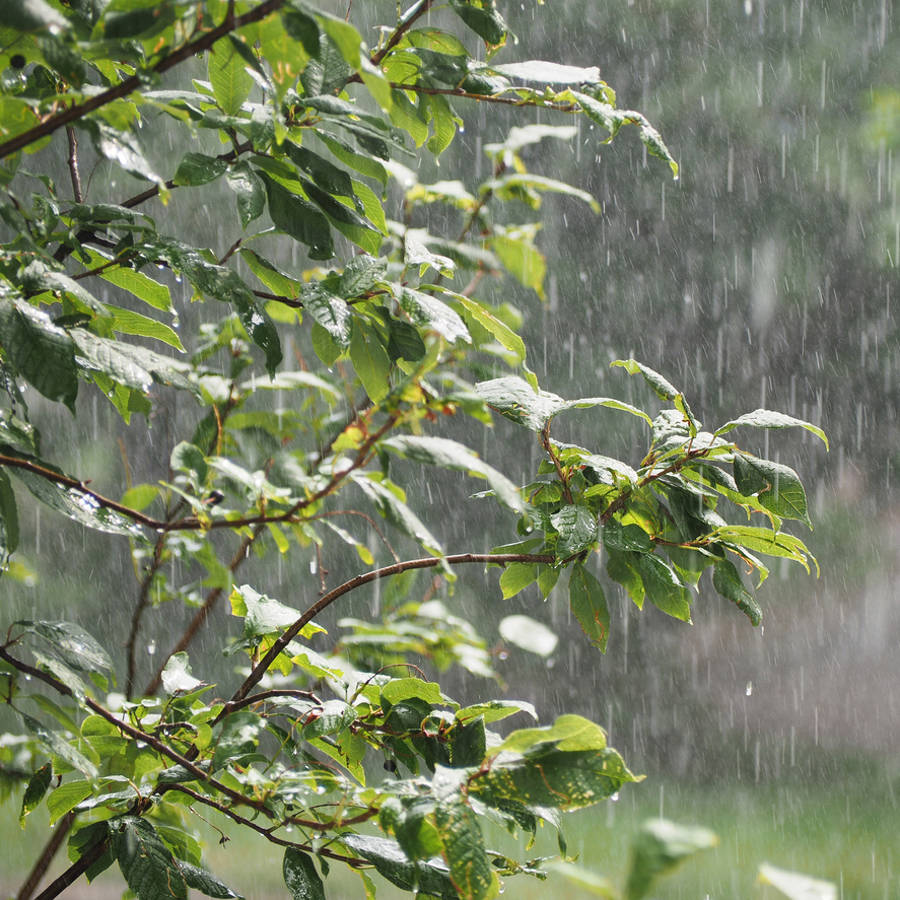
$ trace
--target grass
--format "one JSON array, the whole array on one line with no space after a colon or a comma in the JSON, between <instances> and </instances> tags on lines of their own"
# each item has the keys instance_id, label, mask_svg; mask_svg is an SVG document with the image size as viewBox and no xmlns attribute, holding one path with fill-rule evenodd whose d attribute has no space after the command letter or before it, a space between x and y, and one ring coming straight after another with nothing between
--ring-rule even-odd
<instances>
[{"instance_id":1,"label":"grass","mask_svg":"<svg viewBox=\"0 0 900 900\"><path fill-rule=\"evenodd\" d=\"M684 824L703 824L719 834L720 845L686 862L678 871L659 882L650 895L657 900L771 900L782 895L756 884L757 867L763 862L833 881L838 887L838 900L891 900L900 896L900 847L897 843L899 783L883 766L848 767L842 776L840 767L829 780L806 783L790 780L751 785L705 785L647 781L621 792L620 799L568 817L566 831L569 854L578 856L578 863L622 886L627 875L630 842L643 820L661 815ZM221 846L213 829L203 825L208 866L249 900L289 896L281 880L280 852L257 837L231 833L232 839ZM14 893L45 834L41 810L32 815L24 832L17 825L18 806L15 798L4 804L0 818L0 896ZM544 882L522 876L506 880L506 896L519 900L586 900L592 895L556 874ZM534 857L558 853L555 833L545 827L530 850L503 832L492 832L487 842L495 849ZM364 898L360 877L336 865L326 883L329 898ZM118 873L110 870L88 888L84 883L79 896L114 897L124 886ZM375 876L382 900L406 896ZM64 859L58 860L56 872L64 866Z\"/></svg>"}]
</instances>

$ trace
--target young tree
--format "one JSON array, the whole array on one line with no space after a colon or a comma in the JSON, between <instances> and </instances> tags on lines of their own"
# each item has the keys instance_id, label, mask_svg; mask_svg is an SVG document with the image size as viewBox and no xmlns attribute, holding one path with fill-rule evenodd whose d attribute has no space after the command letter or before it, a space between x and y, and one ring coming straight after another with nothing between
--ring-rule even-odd
<instances>
[{"instance_id":1,"label":"young tree","mask_svg":"<svg viewBox=\"0 0 900 900\"><path fill-rule=\"evenodd\" d=\"M378 27L358 25L358 6L336 13L296 1L10 0L0 30L0 169L4 244L0 253L0 547L8 577L17 577L18 507L27 497L129 546L138 578L122 675L95 635L65 621L13 621L0 648L3 699L29 739L5 752L4 775L25 780L21 818L45 802L56 830L18 896L31 897L58 845L67 839L72 866L40 895L53 898L82 875L92 878L115 861L139 898L185 897L190 887L217 898L237 895L201 865L192 823L202 807L284 849L284 881L294 897L320 897L330 863L355 869L373 897L372 871L420 896L485 898L497 895L502 877L543 871L488 849L482 827L489 820L523 832L605 799L636 779L598 726L576 715L499 735L492 725L531 706L504 698L459 705L414 663L492 675L490 653L473 628L432 597L411 594L409 573L428 568L450 581L460 565L497 566L506 598L531 586L565 596L591 644L604 651L611 622L603 585L590 568L597 557L639 608L647 600L678 620L690 621L692 592L707 568L718 593L758 624L761 612L737 566L766 575L760 554L810 564L803 541L781 530L785 519L808 523L805 492L794 470L741 449L730 433L738 428L818 427L762 409L704 431L678 387L631 358L613 364L644 379L663 406L655 414L608 396L566 399L540 388L528 364L514 309L485 300L484 284L507 273L542 297L545 260L535 244L538 223L510 218L554 191L597 205L579 189L527 169L522 150L542 140L572 140L574 127L528 120L531 111L586 117L611 137L631 124L651 153L678 167L642 114L619 108L597 69L521 59L492 0L419 0ZM85 390L100 390L128 426L136 412L150 420L172 391L189 398L194 417L150 479L109 496L43 454L38 424L49 403L63 402L81 422ZM408 464L460 471L481 481L515 528L489 536L490 554L445 546L406 501ZM517 106L521 122L504 141L484 146L492 170L486 180L419 182L415 160L441 155L460 127L464 104ZM532 481L522 487L440 428L462 416L487 427L495 414L531 430L542 454ZM558 438L554 420L571 409L602 409L635 417L649 427L646 451L631 463ZM243 629L222 648L249 658L240 684L216 688L192 674L187 655L216 607L227 603ZM249 554L290 557L310 547L318 563L306 609L294 608L237 578ZM395 601L382 621L343 623L348 632L329 653L315 617L360 587L388 578ZM640 898L665 865L710 842L709 834L654 827L638 850L625 894ZM196 611L145 686L138 683L138 650L144 617L164 602L183 602ZM178 220L191 202L207 205L220 227L222 246L198 245ZM150 186L129 197L83 172L86 152ZM321 566L353 547L365 570L330 588ZM511 616L502 626L509 642L534 646L542 636L532 619ZM171 288L183 279L195 300L222 303L202 313L175 308ZM160 124L176 152L155 159L148 126ZM425 555L400 556L380 518ZM64 157L68 185L46 174Z\"/></svg>"}]
</instances>

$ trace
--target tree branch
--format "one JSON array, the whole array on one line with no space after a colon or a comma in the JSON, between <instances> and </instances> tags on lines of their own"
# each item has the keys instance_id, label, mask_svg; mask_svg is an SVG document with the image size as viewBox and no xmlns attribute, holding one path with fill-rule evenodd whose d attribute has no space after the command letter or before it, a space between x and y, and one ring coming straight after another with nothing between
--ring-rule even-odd
<instances>
[{"instance_id":1,"label":"tree branch","mask_svg":"<svg viewBox=\"0 0 900 900\"><path fill-rule=\"evenodd\" d=\"M98 860L104 855L108 845L107 840L100 840L88 850L72 865L39 894L35 900L52 900L72 884Z\"/></svg>"},{"instance_id":2,"label":"tree branch","mask_svg":"<svg viewBox=\"0 0 900 900\"><path fill-rule=\"evenodd\" d=\"M92 112L139 89L145 83L146 73L128 77L117 85L78 104L74 104L63 111L46 119L40 124L0 144L0 160L72 123ZM257 7L239 17L227 16L221 24L193 42L183 45L152 66L150 71L159 75L213 46L218 40L248 24L261 20L281 7L287 0L266 0Z\"/></svg>"},{"instance_id":3,"label":"tree branch","mask_svg":"<svg viewBox=\"0 0 900 900\"><path fill-rule=\"evenodd\" d=\"M75 820L75 813L71 811L63 816L57 824L45 846L33 865L26 880L22 885L16 896L16 900L30 900L49 867L51 862L68 834Z\"/></svg>"},{"instance_id":4,"label":"tree branch","mask_svg":"<svg viewBox=\"0 0 900 900\"><path fill-rule=\"evenodd\" d=\"M196 801L216 809L234 821L255 831L271 842L284 847L292 847L342 862L354 868L367 868L371 865L365 860L350 857L331 851L326 847L315 848L306 843L290 841L276 837L271 830L259 825L255 822L242 816L229 807L201 794L182 784L175 783L166 785L166 790L174 790L182 793ZM345 820L346 825L351 820Z\"/></svg>"},{"instance_id":5,"label":"tree branch","mask_svg":"<svg viewBox=\"0 0 900 900\"><path fill-rule=\"evenodd\" d=\"M194 615L178 642L161 660L157 670L145 688L144 695L153 695L161 685L163 669L172 656L187 649L208 618L224 592L223 587L216 587L209 592L204 602ZM250 535L245 536L229 565L229 570L233 575L246 558L250 548L262 531L263 525L259 524Z\"/></svg>"},{"instance_id":6,"label":"tree branch","mask_svg":"<svg viewBox=\"0 0 900 900\"><path fill-rule=\"evenodd\" d=\"M67 160L71 178L74 198L77 203L82 203L84 199L84 194L81 181L78 164L77 149L77 137L74 129L71 125L66 127L69 151Z\"/></svg>"},{"instance_id":7,"label":"tree branch","mask_svg":"<svg viewBox=\"0 0 900 900\"><path fill-rule=\"evenodd\" d=\"M435 567L442 564L455 565L482 562L500 564L519 562L553 564L557 562L556 557L549 554L488 554L469 553L440 557L428 557L400 562L356 576L326 594L304 612L275 642L260 662L255 666L242 684L233 695L230 702L242 701L262 678L271 664L308 622L342 596L368 583L410 570ZM224 710L213 720L213 724L223 718Z\"/></svg>"}]
</instances>

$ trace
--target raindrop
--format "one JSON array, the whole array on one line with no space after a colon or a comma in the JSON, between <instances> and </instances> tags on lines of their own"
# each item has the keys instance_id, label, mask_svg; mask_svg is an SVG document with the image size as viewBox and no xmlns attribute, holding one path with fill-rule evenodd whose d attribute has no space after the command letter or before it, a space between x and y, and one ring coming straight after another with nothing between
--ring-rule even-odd
<instances>
[{"instance_id":1,"label":"raindrop","mask_svg":"<svg viewBox=\"0 0 900 900\"><path fill-rule=\"evenodd\" d=\"M316 574L317 570L317 562L314 558L310 560L309 567L310 574Z\"/></svg>"},{"instance_id":2,"label":"raindrop","mask_svg":"<svg viewBox=\"0 0 900 900\"><path fill-rule=\"evenodd\" d=\"M157 647L155 640L151 640L146 647L148 655L152 656L155 655Z\"/></svg>"},{"instance_id":3,"label":"raindrop","mask_svg":"<svg viewBox=\"0 0 900 900\"><path fill-rule=\"evenodd\" d=\"M748 681L746 685L745 691L745 695L749 697L753 692L753 686L752 681Z\"/></svg>"}]
</instances>

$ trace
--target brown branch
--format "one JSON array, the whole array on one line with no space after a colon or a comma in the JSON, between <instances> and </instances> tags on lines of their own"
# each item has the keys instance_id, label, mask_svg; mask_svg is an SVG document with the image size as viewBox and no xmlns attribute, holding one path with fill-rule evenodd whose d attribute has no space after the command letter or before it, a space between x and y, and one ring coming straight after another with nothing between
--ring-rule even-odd
<instances>
[{"instance_id":1,"label":"brown branch","mask_svg":"<svg viewBox=\"0 0 900 900\"><path fill-rule=\"evenodd\" d=\"M299 501L284 513L273 516L259 516L243 520L216 520L224 527L238 528L247 524L255 525L253 533L245 538L229 566L232 573L242 564L250 547L258 537L264 525L273 522L294 521L298 512L328 495L353 471L366 463L373 445L397 422L400 414L394 413L388 418L387 422L369 436L359 449L355 458L349 467L334 473L325 486L310 496ZM159 668L147 686L146 694L153 694L161 683L162 671L167 661L174 654L186 649L204 624L223 593L223 588L214 588L195 615L177 644L161 662Z\"/></svg>"},{"instance_id":2,"label":"brown branch","mask_svg":"<svg viewBox=\"0 0 900 900\"><path fill-rule=\"evenodd\" d=\"M113 87L46 119L40 124L0 144L0 160L72 123L116 100L120 99L139 89L145 83L146 73L141 73L129 77ZM211 48L218 40L248 24L259 21L280 8L287 0L266 0L254 9L238 17L227 16L221 24L194 41L183 45L152 66L150 71L157 74L163 73L198 54Z\"/></svg>"},{"instance_id":3,"label":"brown branch","mask_svg":"<svg viewBox=\"0 0 900 900\"><path fill-rule=\"evenodd\" d=\"M126 646L127 671L125 689L125 695L129 700L133 699L136 669L136 647L140 629L141 620L150 600L150 591L154 578L162 565L165 546L168 533L164 532L157 537L151 562L141 582L138 598L133 611L130 631Z\"/></svg>"},{"instance_id":4,"label":"brown branch","mask_svg":"<svg viewBox=\"0 0 900 900\"><path fill-rule=\"evenodd\" d=\"M107 850L108 842L106 839L99 841L88 850L72 865L39 894L35 900L51 900L56 897L72 884L96 862L100 859Z\"/></svg>"},{"instance_id":5,"label":"brown branch","mask_svg":"<svg viewBox=\"0 0 900 900\"><path fill-rule=\"evenodd\" d=\"M173 783L165 785L166 790L176 790L190 797L194 800L216 809L221 813L234 821L255 831L271 842L284 847L292 847L342 862L355 868L367 868L371 865L363 859L349 857L329 850L325 847L313 848L311 844L291 841L276 837L271 830L260 825L253 821L242 816L229 807L199 793L183 784Z\"/></svg>"},{"instance_id":6,"label":"brown branch","mask_svg":"<svg viewBox=\"0 0 900 900\"><path fill-rule=\"evenodd\" d=\"M33 865L29 874L16 896L16 900L30 900L70 830L75 820L75 813L71 811L64 815L57 824L45 846Z\"/></svg>"},{"instance_id":7,"label":"brown branch","mask_svg":"<svg viewBox=\"0 0 900 900\"><path fill-rule=\"evenodd\" d=\"M420 7L404 21L399 24L383 48L371 56L370 60L373 65L378 66L389 52L399 43L402 38L421 16L428 12L432 5L433 0L421 0ZM359 76L355 76L355 80L360 80Z\"/></svg>"},{"instance_id":8,"label":"brown branch","mask_svg":"<svg viewBox=\"0 0 900 900\"><path fill-rule=\"evenodd\" d=\"M256 703L264 702L271 698L284 696L302 699L307 699L316 704L322 704L320 698L313 692L296 689L270 689L250 695L239 701L230 701L224 705L226 715Z\"/></svg>"},{"instance_id":9,"label":"brown branch","mask_svg":"<svg viewBox=\"0 0 900 900\"><path fill-rule=\"evenodd\" d=\"M564 474L558 457L553 449L550 439L550 421L548 420L541 431L541 443L553 463L558 478L563 488L564 496L568 504L572 505L574 501L568 483L568 481Z\"/></svg>"},{"instance_id":10,"label":"brown branch","mask_svg":"<svg viewBox=\"0 0 900 900\"><path fill-rule=\"evenodd\" d=\"M223 587L216 587L209 592L204 602L194 615L178 642L161 660L157 670L147 685L144 691L145 696L153 695L161 685L163 669L172 656L187 649L207 620L224 592ZM264 526L260 523L250 535L245 536L229 564L229 570L233 575L247 557L249 549L262 532Z\"/></svg>"},{"instance_id":11,"label":"brown branch","mask_svg":"<svg viewBox=\"0 0 900 900\"><path fill-rule=\"evenodd\" d=\"M77 203L82 203L84 199L84 193L79 172L77 150L78 146L76 133L73 127L70 125L66 127L69 151L67 160L73 189L73 194L74 198Z\"/></svg>"},{"instance_id":12,"label":"brown branch","mask_svg":"<svg viewBox=\"0 0 900 900\"><path fill-rule=\"evenodd\" d=\"M523 562L553 564L557 561L555 556L547 554L490 554L468 553L441 557L428 557L400 562L359 575L338 586L310 606L275 642L263 658L257 664L231 698L231 702L243 700L262 678L271 664L308 622L342 596L370 582L411 570L435 567L442 564L455 565L480 562L500 564ZM213 721L212 725L223 717L224 710Z\"/></svg>"}]
</instances>

